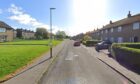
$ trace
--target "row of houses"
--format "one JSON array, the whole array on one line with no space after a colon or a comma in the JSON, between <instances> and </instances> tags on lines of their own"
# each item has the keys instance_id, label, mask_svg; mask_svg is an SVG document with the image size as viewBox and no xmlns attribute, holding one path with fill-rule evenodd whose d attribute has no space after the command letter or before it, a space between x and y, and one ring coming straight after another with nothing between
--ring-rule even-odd
<instances>
[{"instance_id":1,"label":"row of houses","mask_svg":"<svg viewBox=\"0 0 140 84\"><path fill-rule=\"evenodd\" d=\"M16 30L4 22L2 21L0 21L0 42L8 41L12 41L17 38L21 38L26 39L34 38L35 36L35 32L29 30L21 29L16 29Z\"/></svg>"},{"instance_id":2,"label":"row of houses","mask_svg":"<svg viewBox=\"0 0 140 84\"><path fill-rule=\"evenodd\" d=\"M120 20L115 22L110 21L109 24L108 24L104 26L100 29L98 29L95 31L93 31L90 35L94 38L92 39L105 40L109 40L113 42L119 42L117 43L124 42L140 42L140 14L134 15L132 16L130 12L130 10L126 18Z\"/></svg>"},{"instance_id":3,"label":"row of houses","mask_svg":"<svg viewBox=\"0 0 140 84\"><path fill-rule=\"evenodd\" d=\"M28 30L24 29L20 28L22 29L16 29L16 34L15 34L17 38L27 39L31 39L35 38L35 32L33 31Z\"/></svg>"}]
</instances>

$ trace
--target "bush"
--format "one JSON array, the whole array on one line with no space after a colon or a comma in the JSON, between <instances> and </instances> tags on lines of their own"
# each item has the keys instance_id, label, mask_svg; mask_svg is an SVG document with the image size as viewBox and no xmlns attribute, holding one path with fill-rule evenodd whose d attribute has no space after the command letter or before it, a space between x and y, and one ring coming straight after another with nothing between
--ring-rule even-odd
<instances>
[{"instance_id":1,"label":"bush","mask_svg":"<svg viewBox=\"0 0 140 84\"><path fill-rule=\"evenodd\" d=\"M86 41L85 44L87 46L94 46L99 42L101 41L95 40L89 40L91 41Z\"/></svg>"},{"instance_id":2,"label":"bush","mask_svg":"<svg viewBox=\"0 0 140 84\"><path fill-rule=\"evenodd\" d=\"M82 41L82 44L85 45L86 45L86 41Z\"/></svg>"},{"instance_id":3,"label":"bush","mask_svg":"<svg viewBox=\"0 0 140 84\"><path fill-rule=\"evenodd\" d=\"M113 56L116 60L124 63L131 66L136 66L140 67L140 43L120 43L122 44L118 43L119 44L116 43L112 45L111 48L111 52Z\"/></svg>"}]
</instances>

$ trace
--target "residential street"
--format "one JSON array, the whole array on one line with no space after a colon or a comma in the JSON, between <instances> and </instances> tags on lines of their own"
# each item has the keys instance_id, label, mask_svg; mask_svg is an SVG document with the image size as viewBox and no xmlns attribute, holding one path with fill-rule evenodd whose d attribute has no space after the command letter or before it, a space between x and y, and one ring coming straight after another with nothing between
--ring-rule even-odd
<instances>
[{"instance_id":1,"label":"residential street","mask_svg":"<svg viewBox=\"0 0 140 84\"><path fill-rule=\"evenodd\" d=\"M103 63L96 58L98 54L96 53L94 53L90 54L87 49L86 49L82 46L78 47L74 47L73 45L73 41L69 41L62 51L59 55L58 59L57 60L50 68L48 72L44 74L39 83L42 84L133 84L130 82L125 78L119 74Z\"/></svg>"}]
</instances>

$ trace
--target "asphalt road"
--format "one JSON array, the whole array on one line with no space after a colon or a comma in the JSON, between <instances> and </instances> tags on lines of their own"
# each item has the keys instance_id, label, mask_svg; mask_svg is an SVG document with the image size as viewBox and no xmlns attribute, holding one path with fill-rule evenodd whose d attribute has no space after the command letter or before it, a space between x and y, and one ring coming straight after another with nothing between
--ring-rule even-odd
<instances>
[{"instance_id":1,"label":"asphalt road","mask_svg":"<svg viewBox=\"0 0 140 84\"><path fill-rule=\"evenodd\" d=\"M73 41L68 41L66 46L65 47L59 55L59 56L57 60L51 67L48 72L49 73L44 74L42 78L41 79L40 84L132 84L132 83L119 74L103 63L98 60L95 55L99 55L94 53L90 54L87 49L86 49L82 46L78 47L74 47L73 45Z\"/></svg>"}]
</instances>

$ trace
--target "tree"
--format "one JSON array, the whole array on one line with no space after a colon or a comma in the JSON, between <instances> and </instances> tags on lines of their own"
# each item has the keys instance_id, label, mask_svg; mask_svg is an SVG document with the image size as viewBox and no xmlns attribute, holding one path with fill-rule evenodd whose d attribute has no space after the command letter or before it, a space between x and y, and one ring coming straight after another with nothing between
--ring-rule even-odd
<instances>
[{"instance_id":1,"label":"tree","mask_svg":"<svg viewBox=\"0 0 140 84\"><path fill-rule=\"evenodd\" d=\"M83 41L92 40L92 37L88 36L90 35L86 35L83 37Z\"/></svg>"},{"instance_id":2,"label":"tree","mask_svg":"<svg viewBox=\"0 0 140 84\"><path fill-rule=\"evenodd\" d=\"M66 33L63 31L57 31L56 34L56 39L64 39L66 37Z\"/></svg>"},{"instance_id":3,"label":"tree","mask_svg":"<svg viewBox=\"0 0 140 84\"><path fill-rule=\"evenodd\" d=\"M36 31L35 35L37 39L48 39L48 33L47 29L43 28L37 28Z\"/></svg>"}]
</instances>

